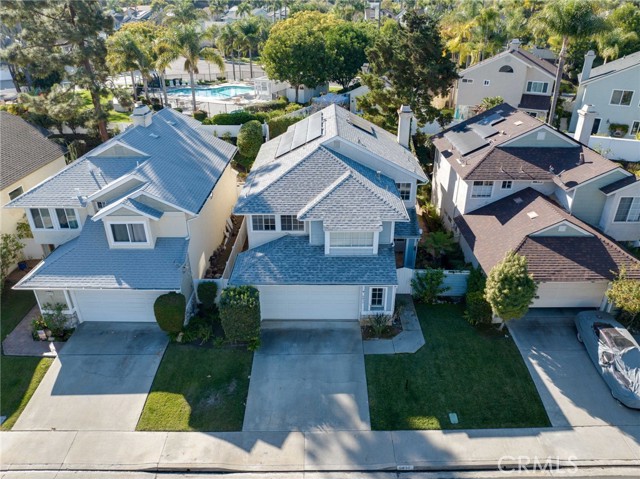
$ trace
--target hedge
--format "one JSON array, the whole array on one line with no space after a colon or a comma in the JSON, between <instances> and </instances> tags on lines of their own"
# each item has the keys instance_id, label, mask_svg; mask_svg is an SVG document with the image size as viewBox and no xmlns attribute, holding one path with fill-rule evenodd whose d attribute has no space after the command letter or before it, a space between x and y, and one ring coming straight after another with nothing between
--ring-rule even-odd
<instances>
[{"instance_id":1,"label":"hedge","mask_svg":"<svg viewBox=\"0 0 640 479\"><path fill-rule=\"evenodd\" d=\"M240 154L245 158L252 161L256 158L261 146L264 142L262 127L261 123L255 120L243 124L239 132L237 140L237 144Z\"/></svg>"},{"instance_id":2,"label":"hedge","mask_svg":"<svg viewBox=\"0 0 640 479\"><path fill-rule=\"evenodd\" d=\"M160 328L169 333L177 333L181 331L185 319L186 307L186 297L181 293L170 292L166 294L159 296L154 303L154 313Z\"/></svg>"},{"instance_id":3,"label":"hedge","mask_svg":"<svg viewBox=\"0 0 640 479\"><path fill-rule=\"evenodd\" d=\"M261 113L261 112L253 114L245 111L235 111L237 112L225 113L221 113L205 119L203 122L204 125L241 125L250 121L256 120L262 123L267 120L268 116L266 113Z\"/></svg>"},{"instance_id":4,"label":"hedge","mask_svg":"<svg viewBox=\"0 0 640 479\"><path fill-rule=\"evenodd\" d=\"M238 287L230 287L223 290L220 301L219 309L222 326L226 337L229 341L236 342L254 342L259 340L260 330L260 314L259 293L256 288L249 286L242 286Z\"/></svg>"},{"instance_id":5,"label":"hedge","mask_svg":"<svg viewBox=\"0 0 640 479\"><path fill-rule=\"evenodd\" d=\"M269 132L269 138L273 139L287 131L288 127L304 119L304 116L280 116L275 118L268 120Z\"/></svg>"},{"instance_id":6,"label":"hedge","mask_svg":"<svg viewBox=\"0 0 640 479\"><path fill-rule=\"evenodd\" d=\"M203 121L207 118L207 112L202 110L197 110L193 112L193 118L197 120L202 122Z\"/></svg>"},{"instance_id":7,"label":"hedge","mask_svg":"<svg viewBox=\"0 0 640 479\"><path fill-rule=\"evenodd\" d=\"M274 100L259 104L246 107L246 111L253 113L260 112L269 112L273 110L279 110L283 109L288 106L288 101L284 98L279 98L281 99Z\"/></svg>"},{"instance_id":8,"label":"hedge","mask_svg":"<svg viewBox=\"0 0 640 479\"><path fill-rule=\"evenodd\" d=\"M212 309L215 305L215 301L217 294L217 287L216 283L212 282L203 282L198 284L197 293L198 298L203 307L208 310Z\"/></svg>"}]
</instances>

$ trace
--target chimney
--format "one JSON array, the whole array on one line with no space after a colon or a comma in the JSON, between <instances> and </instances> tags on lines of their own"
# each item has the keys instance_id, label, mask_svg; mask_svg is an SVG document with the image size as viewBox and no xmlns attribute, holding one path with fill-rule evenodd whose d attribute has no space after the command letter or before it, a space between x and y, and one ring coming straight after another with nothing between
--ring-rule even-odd
<instances>
[{"instance_id":1,"label":"chimney","mask_svg":"<svg viewBox=\"0 0 640 479\"><path fill-rule=\"evenodd\" d=\"M149 107L139 102L134 105L135 106L131 116L130 117L134 126L140 126L145 127L149 126L152 122L152 112Z\"/></svg>"},{"instance_id":2,"label":"chimney","mask_svg":"<svg viewBox=\"0 0 640 479\"><path fill-rule=\"evenodd\" d=\"M596 55L595 55L594 51L590 50L585 55L585 59L582 72L581 73L579 81L581 83L589 79L594 60Z\"/></svg>"},{"instance_id":3,"label":"chimney","mask_svg":"<svg viewBox=\"0 0 640 479\"><path fill-rule=\"evenodd\" d=\"M404 147L409 148L410 138L412 127L413 114L409 105L402 105L398 111L399 121L398 125L397 138L398 143Z\"/></svg>"},{"instance_id":4,"label":"chimney","mask_svg":"<svg viewBox=\"0 0 640 479\"><path fill-rule=\"evenodd\" d=\"M596 111L593 105L584 104L578 112L578 117L574 139L587 146L591 135L595 119Z\"/></svg>"},{"instance_id":5,"label":"chimney","mask_svg":"<svg viewBox=\"0 0 640 479\"><path fill-rule=\"evenodd\" d=\"M516 39L511 40L508 44L508 50L519 50L521 44L520 40L516 38Z\"/></svg>"}]
</instances>

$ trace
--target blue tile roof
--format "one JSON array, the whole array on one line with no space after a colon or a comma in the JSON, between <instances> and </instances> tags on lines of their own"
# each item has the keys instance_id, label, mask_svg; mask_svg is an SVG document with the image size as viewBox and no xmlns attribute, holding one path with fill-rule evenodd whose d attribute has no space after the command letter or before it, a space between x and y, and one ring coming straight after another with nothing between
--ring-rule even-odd
<instances>
[{"instance_id":1,"label":"blue tile roof","mask_svg":"<svg viewBox=\"0 0 640 479\"><path fill-rule=\"evenodd\" d=\"M324 250L324 246L310 246L308 236L288 235L247 251L238 255L229 283L231 285L299 285L303 284L332 285L397 285L397 277L394 251L391 246L381 246L377 256L326 256Z\"/></svg>"},{"instance_id":2,"label":"blue tile roof","mask_svg":"<svg viewBox=\"0 0 640 479\"><path fill-rule=\"evenodd\" d=\"M125 289L158 290L180 290L183 276L182 267L186 263L189 240L182 238L158 238L153 249L110 249L106 237L102 222L94 222L88 217L85 222L81 235L59 247L45 259L16 285L15 289Z\"/></svg>"},{"instance_id":3,"label":"blue tile roof","mask_svg":"<svg viewBox=\"0 0 640 479\"><path fill-rule=\"evenodd\" d=\"M397 238L418 238L421 236L416 209L414 208L408 208L407 211L409 215L410 221L408 222L395 222L394 235Z\"/></svg>"},{"instance_id":4,"label":"blue tile roof","mask_svg":"<svg viewBox=\"0 0 640 479\"><path fill-rule=\"evenodd\" d=\"M128 198L121 204L131 208L143 214L145 214L155 219L159 219L163 216L164 212L160 211L137 200Z\"/></svg>"}]
</instances>

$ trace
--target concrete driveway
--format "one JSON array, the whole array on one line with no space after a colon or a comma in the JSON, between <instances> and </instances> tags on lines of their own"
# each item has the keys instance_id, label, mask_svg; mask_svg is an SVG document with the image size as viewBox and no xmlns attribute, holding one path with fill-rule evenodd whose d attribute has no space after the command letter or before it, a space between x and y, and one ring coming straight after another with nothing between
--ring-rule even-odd
<instances>
[{"instance_id":1,"label":"concrete driveway","mask_svg":"<svg viewBox=\"0 0 640 479\"><path fill-rule=\"evenodd\" d=\"M577 340L573 319L577 311L569 309L546 309L537 310L533 309L523 318L509 323L509 329L525 360L553 427L610 425L617 426L640 426L640 411L625 408L613 398L608 387L595 368L582 344Z\"/></svg>"},{"instance_id":2,"label":"concrete driveway","mask_svg":"<svg viewBox=\"0 0 640 479\"><path fill-rule=\"evenodd\" d=\"M359 324L355 322L309 322L295 321L279 322L271 321L263 328L261 347L254 356L243 431L285 431L370 430L369 408L362 342Z\"/></svg>"},{"instance_id":3,"label":"concrete driveway","mask_svg":"<svg viewBox=\"0 0 640 479\"><path fill-rule=\"evenodd\" d=\"M80 324L48 371L29 403L16 423L12 430L89 430L134 431L154 377L168 342L167 335L154 323L140 323L88 322Z\"/></svg>"}]
</instances>

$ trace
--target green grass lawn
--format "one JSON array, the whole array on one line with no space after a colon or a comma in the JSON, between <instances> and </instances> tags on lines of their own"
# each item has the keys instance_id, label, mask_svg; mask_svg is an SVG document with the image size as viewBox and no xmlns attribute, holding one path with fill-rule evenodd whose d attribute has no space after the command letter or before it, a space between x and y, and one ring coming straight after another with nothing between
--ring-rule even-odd
<instances>
[{"instance_id":1,"label":"green grass lawn","mask_svg":"<svg viewBox=\"0 0 640 479\"><path fill-rule=\"evenodd\" d=\"M249 385L253 353L247 351L201 348L193 346L169 344L155 378L149 395L137 426L137 430L157 431L241 431Z\"/></svg>"},{"instance_id":2,"label":"green grass lawn","mask_svg":"<svg viewBox=\"0 0 640 479\"><path fill-rule=\"evenodd\" d=\"M108 116L107 121L110 123L126 123L131 122L130 117L128 113L120 113L112 109L108 111ZM81 97L86 108L92 108L92 102L90 94L88 90L78 90L78 92ZM104 106L112 99L113 95L109 93L105 98L104 96L101 102Z\"/></svg>"},{"instance_id":3,"label":"green grass lawn","mask_svg":"<svg viewBox=\"0 0 640 479\"><path fill-rule=\"evenodd\" d=\"M1 374L0 387L0 415L6 416L7 420L1 425L0 430L10 430L26 406L54 359L31 357L15 357L1 356L0 361L0 370Z\"/></svg>"},{"instance_id":4,"label":"green grass lawn","mask_svg":"<svg viewBox=\"0 0 640 479\"><path fill-rule=\"evenodd\" d=\"M469 325L462 316L463 307L459 305L444 304L430 306L416 305L426 343L417 353L387 356L365 356L372 428L376 430L447 429L538 427L549 426L549 422L535 387L521 356L512 339L505 337L506 330L500 333L492 327L481 331ZM459 424L451 425L448 415L451 411L458 414Z\"/></svg>"},{"instance_id":5,"label":"green grass lawn","mask_svg":"<svg viewBox=\"0 0 640 479\"><path fill-rule=\"evenodd\" d=\"M35 294L31 291L19 291L11 290L9 284L7 284L1 298L0 313L0 335L3 340L18 324L36 303Z\"/></svg>"}]
</instances>

